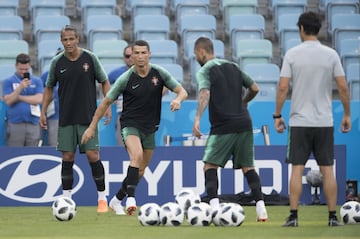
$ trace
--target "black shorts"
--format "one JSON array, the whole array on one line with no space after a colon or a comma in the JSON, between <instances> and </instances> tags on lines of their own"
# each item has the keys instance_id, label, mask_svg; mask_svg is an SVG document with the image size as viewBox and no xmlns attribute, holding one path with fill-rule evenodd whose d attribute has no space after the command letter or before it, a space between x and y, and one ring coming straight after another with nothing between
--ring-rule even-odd
<instances>
[{"instance_id":1,"label":"black shorts","mask_svg":"<svg viewBox=\"0 0 360 239\"><path fill-rule=\"evenodd\" d=\"M326 166L334 164L334 127L290 127L289 130L288 145L286 162L295 165L305 165L310 156L312 152L316 161L319 166Z\"/></svg>"}]
</instances>

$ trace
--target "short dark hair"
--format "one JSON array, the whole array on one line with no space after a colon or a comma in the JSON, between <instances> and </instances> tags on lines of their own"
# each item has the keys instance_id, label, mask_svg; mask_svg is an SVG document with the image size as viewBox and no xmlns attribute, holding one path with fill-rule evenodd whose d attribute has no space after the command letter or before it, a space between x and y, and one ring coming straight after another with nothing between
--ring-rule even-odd
<instances>
[{"instance_id":1,"label":"short dark hair","mask_svg":"<svg viewBox=\"0 0 360 239\"><path fill-rule=\"evenodd\" d=\"M16 60L16 65L17 63L24 64L30 63L30 59L31 60L29 55L24 53L21 53L17 55Z\"/></svg>"},{"instance_id":2,"label":"short dark hair","mask_svg":"<svg viewBox=\"0 0 360 239\"><path fill-rule=\"evenodd\" d=\"M316 35L318 34L321 27L321 21L320 16L316 13L311 11L307 11L309 12L302 13L299 18L297 25L299 28L299 30L302 25L304 30L304 31L306 35Z\"/></svg>"},{"instance_id":3,"label":"short dark hair","mask_svg":"<svg viewBox=\"0 0 360 239\"><path fill-rule=\"evenodd\" d=\"M65 25L61 30L61 38L63 33L63 32L68 31L72 31L74 32L76 37L79 37L79 34L77 28L71 25Z\"/></svg>"},{"instance_id":4,"label":"short dark hair","mask_svg":"<svg viewBox=\"0 0 360 239\"><path fill-rule=\"evenodd\" d=\"M202 48L203 49L209 54L213 54L214 52L214 48L212 40L206 37L199 37L195 42L194 49L198 48Z\"/></svg>"},{"instance_id":5,"label":"short dark hair","mask_svg":"<svg viewBox=\"0 0 360 239\"><path fill-rule=\"evenodd\" d=\"M146 46L148 50L149 51L150 51L150 47L148 42L144 40L136 40L133 45L133 47L136 46Z\"/></svg>"},{"instance_id":6,"label":"short dark hair","mask_svg":"<svg viewBox=\"0 0 360 239\"><path fill-rule=\"evenodd\" d=\"M123 54L125 57L126 51L129 47L130 48L132 49L132 44L131 46L130 44L126 46L123 50Z\"/></svg>"}]
</instances>

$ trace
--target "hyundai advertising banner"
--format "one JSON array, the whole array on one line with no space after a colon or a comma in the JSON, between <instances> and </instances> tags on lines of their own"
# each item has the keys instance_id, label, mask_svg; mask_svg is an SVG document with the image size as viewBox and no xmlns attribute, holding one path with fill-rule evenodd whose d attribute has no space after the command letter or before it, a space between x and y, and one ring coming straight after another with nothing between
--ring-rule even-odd
<instances>
[{"instance_id":1,"label":"hyundai advertising banner","mask_svg":"<svg viewBox=\"0 0 360 239\"><path fill-rule=\"evenodd\" d=\"M57 197L61 196L61 182L60 178L61 166L61 154L52 147L29 147L17 148L1 147L0 172L0 206L27 206L50 205ZM176 193L185 188L191 189L200 194L204 194L203 164L201 160L204 148L200 147L157 147L155 151L151 162L139 184L136 192L137 204L141 205L147 202L155 202L161 204L174 200ZM288 186L290 171L290 166L285 163L286 146L255 146L256 168L261 177L263 193L269 194L274 190L282 195L288 195ZM105 168L107 193L109 201L118 190L126 174L129 163L128 155L123 147L102 147L100 153ZM78 205L85 206L97 205L97 194L95 184L92 178L90 167L84 154L77 153L75 158L73 198ZM219 171L219 194L235 194L249 191L246 180L240 170L233 171L231 161L229 161L225 168ZM346 176L345 178L346 150L345 145L336 145L335 150L335 171L338 184L338 204L344 204L345 198ZM311 204L314 191L306 182L306 175L309 170L319 170L315 160L311 159L307 163L303 178L303 194L300 203ZM321 203L325 203L324 197L321 186L319 190Z\"/></svg>"}]
</instances>

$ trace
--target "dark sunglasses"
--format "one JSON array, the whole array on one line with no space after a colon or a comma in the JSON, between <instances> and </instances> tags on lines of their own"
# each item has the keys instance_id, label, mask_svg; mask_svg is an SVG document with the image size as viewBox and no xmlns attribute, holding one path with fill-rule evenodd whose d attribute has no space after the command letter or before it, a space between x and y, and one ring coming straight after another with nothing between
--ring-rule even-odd
<instances>
[{"instance_id":1,"label":"dark sunglasses","mask_svg":"<svg viewBox=\"0 0 360 239\"><path fill-rule=\"evenodd\" d=\"M130 55L124 55L125 58L130 58L132 56Z\"/></svg>"}]
</instances>

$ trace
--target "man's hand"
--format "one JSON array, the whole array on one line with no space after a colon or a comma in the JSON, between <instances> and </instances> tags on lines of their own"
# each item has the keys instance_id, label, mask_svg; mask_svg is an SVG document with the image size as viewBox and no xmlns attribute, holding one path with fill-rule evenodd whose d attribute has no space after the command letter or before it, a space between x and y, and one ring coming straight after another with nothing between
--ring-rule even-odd
<instances>
[{"instance_id":1,"label":"man's hand","mask_svg":"<svg viewBox=\"0 0 360 239\"><path fill-rule=\"evenodd\" d=\"M201 135L200 128L200 120L195 119L192 131L193 131L193 135L197 137L198 138L200 138L202 134Z\"/></svg>"},{"instance_id":2,"label":"man's hand","mask_svg":"<svg viewBox=\"0 0 360 239\"><path fill-rule=\"evenodd\" d=\"M181 102L177 100L172 100L170 104L170 108L172 112L179 110L181 106Z\"/></svg>"},{"instance_id":3,"label":"man's hand","mask_svg":"<svg viewBox=\"0 0 360 239\"><path fill-rule=\"evenodd\" d=\"M283 133L286 128L286 124L283 118L275 118L277 119L273 119L275 120L274 125L275 128L278 133Z\"/></svg>"},{"instance_id":4,"label":"man's hand","mask_svg":"<svg viewBox=\"0 0 360 239\"><path fill-rule=\"evenodd\" d=\"M47 130L47 120L46 115L42 113L40 116L39 120L39 124L41 128Z\"/></svg>"},{"instance_id":5,"label":"man's hand","mask_svg":"<svg viewBox=\"0 0 360 239\"><path fill-rule=\"evenodd\" d=\"M81 144L85 144L90 140L94 138L95 130L90 128L90 127L86 129L82 136L81 143Z\"/></svg>"}]
</instances>

